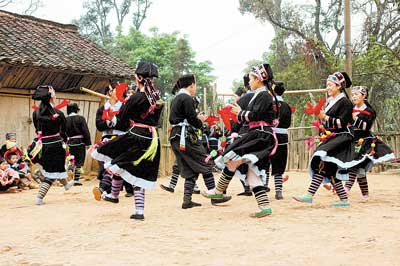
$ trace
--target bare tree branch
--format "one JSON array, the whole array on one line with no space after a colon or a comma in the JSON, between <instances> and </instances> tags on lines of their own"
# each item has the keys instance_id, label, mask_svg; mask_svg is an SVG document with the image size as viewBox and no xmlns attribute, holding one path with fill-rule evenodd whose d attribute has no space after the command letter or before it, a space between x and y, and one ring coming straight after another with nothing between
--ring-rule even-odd
<instances>
[{"instance_id":1,"label":"bare tree branch","mask_svg":"<svg viewBox=\"0 0 400 266\"><path fill-rule=\"evenodd\" d=\"M27 7L23 13L23 14L27 15L31 15L35 13L42 5L42 0L30 0L29 2L29 6Z\"/></svg>"},{"instance_id":2,"label":"bare tree branch","mask_svg":"<svg viewBox=\"0 0 400 266\"><path fill-rule=\"evenodd\" d=\"M136 7L136 12L133 13L133 24L136 30L139 30L144 20L147 16L147 12L152 3L150 0L134 0Z\"/></svg>"}]
</instances>

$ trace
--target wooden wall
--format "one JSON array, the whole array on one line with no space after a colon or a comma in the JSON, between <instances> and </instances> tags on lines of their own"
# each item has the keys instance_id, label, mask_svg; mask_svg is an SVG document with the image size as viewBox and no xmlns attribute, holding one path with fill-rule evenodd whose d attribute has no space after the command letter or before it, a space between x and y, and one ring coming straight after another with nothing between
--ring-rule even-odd
<instances>
[{"instance_id":1,"label":"wooden wall","mask_svg":"<svg viewBox=\"0 0 400 266\"><path fill-rule=\"evenodd\" d=\"M17 139L20 145L27 146L35 136L35 132L32 120L32 105L37 104L30 96L33 91L27 90L3 88L0 88L0 143L4 142L6 132L17 132ZM96 135L95 118L97 110L100 104L101 99L97 97L87 95L57 92L56 94L58 102L67 99L71 102L76 102L80 109L80 115L82 115L86 118L91 135L92 143L94 143ZM92 159L88 155L85 162L84 170L89 171L92 167ZM62 111L66 114L66 108L63 108Z\"/></svg>"}]
</instances>

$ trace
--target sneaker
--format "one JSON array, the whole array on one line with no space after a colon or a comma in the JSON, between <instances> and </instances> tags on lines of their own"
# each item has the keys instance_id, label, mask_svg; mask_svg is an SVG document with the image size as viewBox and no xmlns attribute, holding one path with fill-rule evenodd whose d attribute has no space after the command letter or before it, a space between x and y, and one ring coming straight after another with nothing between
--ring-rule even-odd
<instances>
[{"instance_id":1,"label":"sneaker","mask_svg":"<svg viewBox=\"0 0 400 266\"><path fill-rule=\"evenodd\" d=\"M43 198L39 198L37 197L35 201L35 204L38 205L44 205L45 204Z\"/></svg>"},{"instance_id":2,"label":"sneaker","mask_svg":"<svg viewBox=\"0 0 400 266\"><path fill-rule=\"evenodd\" d=\"M132 214L130 217L130 219L140 220L144 220L144 215L142 214Z\"/></svg>"},{"instance_id":3,"label":"sneaker","mask_svg":"<svg viewBox=\"0 0 400 266\"><path fill-rule=\"evenodd\" d=\"M83 184L78 181L74 181L73 185L76 186L83 186L81 185Z\"/></svg>"},{"instance_id":4,"label":"sneaker","mask_svg":"<svg viewBox=\"0 0 400 266\"><path fill-rule=\"evenodd\" d=\"M328 191L331 191L332 190L332 186L330 184L326 183L322 185L324 186L323 187Z\"/></svg>"},{"instance_id":5,"label":"sneaker","mask_svg":"<svg viewBox=\"0 0 400 266\"><path fill-rule=\"evenodd\" d=\"M133 193L129 193L129 192L125 194L125 197L131 197L135 195Z\"/></svg>"},{"instance_id":6,"label":"sneaker","mask_svg":"<svg viewBox=\"0 0 400 266\"><path fill-rule=\"evenodd\" d=\"M250 214L250 217L255 218L260 218L271 215L272 213L272 209L270 208L265 208L267 209L263 209L257 212Z\"/></svg>"},{"instance_id":7,"label":"sneaker","mask_svg":"<svg viewBox=\"0 0 400 266\"><path fill-rule=\"evenodd\" d=\"M201 195L207 198L212 199L223 199L225 197L224 194L220 194L214 193L215 194L210 194L205 191L204 191L200 193L202 194Z\"/></svg>"},{"instance_id":8,"label":"sneaker","mask_svg":"<svg viewBox=\"0 0 400 266\"><path fill-rule=\"evenodd\" d=\"M74 181L71 181L67 183L64 187L65 191L67 191L74 185Z\"/></svg>"},{"instance_id":9,"label":"sneaker","mask_svg":"<svg viewBox=\"0 0 400 266\"><path fill-rule=\"evenodd\" d=\"M347 200L340 200L342 201L335 202L331 204L331 206L336 207L345 207L350 206L350 202Z\"/></svg>"},{"instance_id":10,"label":"sneaker","mask_svg":"<svg viewBox=\"0 0 400 266\"><path fill-rule=\"evenodd\" d=\"M252 196L252 192L250 191L244 191L238 194L236 195L239 196Z\"/></svg>"},{"instance_id":11,"label":"sneaker","mask_svg":"<svg viewBox=\"0 0 400 266\"><path fill-rule=\"evenodd\" d=\"M227 202L228 201L232 199L232 197L230 196L223 195L223 197L219 199L211 199L211 204L215 206L216 205Z\"/></svg>"},{"instance_id":12,"label":"sneaker","mask_svg":"<svg viewBox=\"0 0 400 266\"><path fill-rule=\"evenodd\" d=\"M283 196L281 191L277 191L279 192L276 192L275 197L276 200L283 200Z\"/></svg>"},{"instance_id":13,"label":"sneaker","mask_svg":"<svg viewBox=\"0 0 400 266\"><path fill-rule=\"evenodd\" d=\"M303 194L305 195L297 196L293 197L293 199L300 202L311 203L313 202L313 197L309 194Z\"/></svg>"},{"instance_id":14,"label":"sneaker","mask_svg":"<svg viewBox=\"0 0 400 266\"><path fill-rule=\"evenodd\" d=\"M194 189L193 194L200 194L200 190L195 190Z\"/></svg>"},{"instance_id":15,"label":"sneaker","mask_svg":"<svg viewBox=\"0 0 400 266\"><path fill-rule=\"evenodd\" d=\"M103 193L101 189L97 187L94 187L92 190L93 195L95 200L100 201L102 197L102 193Z\"/></svg>"},{"instance_id":16,"label":"sneaker","mask_svg":"<svg viewBox=\"0 0 400 266\"><path fill-rule=\"evenodd\" d=\"M282 182L284 183L289 180L289 176L288 175L284 175L286 176L283 176Z\"/></svg>"},{"instance_id":17,"label":"sneaker","mask_svg":"<svg viewBox=\"0 0 400 266\"><path fill-rule=\"evenodd\" d=\"M159 186L164 190L171 193L174 193L174 189L168 186L166 186L162 184Z\"/></svg>"},{"instance_id":18,"label":"sneaker","mask_svg":"<svg viewBox=\"0 0 400 266\"><path fill-rule=\"evenodd\" d=\"M365 203L369 201L369 195L363 195L361 199L361 202Z\"/></svg>"},{"instance_id":19,"label":"sneaker","mask_svg":"<svg viewBox=\"0 0 400 266\"><path fill-rule=\"evenodd\" d=\"M198 207L203 206L199 203L195 203L197 202L189 201L191 202L184 202L182 205L182 209L186 209L196 207Z\"/></svg>"},{"instance_id":20,"label":"sneaker","mask_svg":"<svg viewBox=\"0 0 400 266\"><path fill-rule=\"evenodd\" d=\"M103 198L103 200L114 203L119 203L119 198L114 198L107 195L106 194Z\"/></svg>"}]
</instances>

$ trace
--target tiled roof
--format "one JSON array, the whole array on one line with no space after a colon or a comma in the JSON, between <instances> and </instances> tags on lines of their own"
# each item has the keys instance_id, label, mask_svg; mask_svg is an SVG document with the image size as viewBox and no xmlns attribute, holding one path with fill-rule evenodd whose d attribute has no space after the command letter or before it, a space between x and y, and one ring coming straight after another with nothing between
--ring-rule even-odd
<instances>
[{"instance_id":1,"label":"tiled roof","mask_svg":"<svg viewBox=\"0 0 400 266\"><path fill-rule=\"evenodd\" d=\"M124 78L128 79L133 77L133 68L111 55L94 43L79 34L75 25L63 24L40 19L34 17L15 14L0 10L0 63L4 62L9 64L52 69L82 74L93 74L97 76L114 77Z\"/></svg>"}]
</instances>

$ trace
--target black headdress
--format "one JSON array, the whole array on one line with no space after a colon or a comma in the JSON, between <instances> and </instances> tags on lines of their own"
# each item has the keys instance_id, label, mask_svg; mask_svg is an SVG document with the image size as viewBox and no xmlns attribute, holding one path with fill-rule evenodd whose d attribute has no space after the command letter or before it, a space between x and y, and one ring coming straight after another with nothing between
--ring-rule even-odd
<instances>
[{"instance_id":1,"label":"black headdress","mask_svg":"<svg viewBox=\"0 0 400 266\"><path fill-rule=\"evenodd\" d=\"M285 91L284 84L282 81L274 81L273 90L278 96L282 96Z\"/></svg>"},{"instance_id":2,"label":"black headdress","mask_svg":"<svg viewBox=\"0 0 400 266\"><path fill-rule=\"evenodd\" d=\"M67 105L67 113L68 115L72 113L76 113L80 110L77 104L78 103L71 103Z\"/></svg>"},{"instance_id":3,"label":"black headdress","mask_svg":"<svg viewBox=\"0 0 400 266\"><path fill-rule=\"evenodd\" d=\"M140 76L143 78L149 78L158 77L158 67L153 63L145 61L139 61L136 68L136 72L135 70L136 75Z\"/></svg>"}]
</instances>

